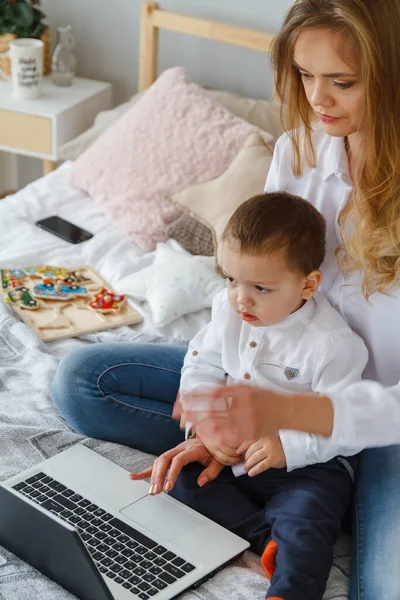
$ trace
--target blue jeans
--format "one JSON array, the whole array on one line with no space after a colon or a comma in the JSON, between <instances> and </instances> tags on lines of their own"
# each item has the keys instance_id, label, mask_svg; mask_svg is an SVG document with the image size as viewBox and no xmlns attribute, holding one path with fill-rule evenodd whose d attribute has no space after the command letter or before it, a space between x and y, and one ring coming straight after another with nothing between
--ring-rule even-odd
<instances>
[{"instance_id":1,"label":"blue jeans","mask_svg":"<svg viewBox=\"0 0 400 600\"><path fill-rule=\"evenodd\" d=\"M356 487L353 517L353 539L350 590L350 600L369 600L380 598L390 600L399 600L400 594L400 445L364 450L360 456L358 477Z\"/></svg>"},{"instance_id":2,"label":"blue jeans","mask_svg":"<svg viewBox=\"0 0 400 600\"><path fill-rule=\"evenodd\" d=\"M61 361L52 384L52 397L55 404L62 414L75 430L86 436L115 442L136 448L144 452L159 455L184 441L184 435L176 421L171 418L172 409L179 389L180 374L186 350L184 346L172 345L114 343L116 344L97 344L77 350L65 356Z\"/></svg>"},{"instance_id":3,"label":"blue jeans","mask_svg":"<svg viewBox=\"0 0 400 600\"><path fill-rule=\"evenodd\" d=\"M95 344L76 351L64 357L59 366L52 385L52 395L55 404L66 419L76 430L84 435L128 445L149 453L160 454L181 442L184 437L177 424L171 417L172 408L179 387L180 373L186 350L184 346L118 343L114 344ZM356 486L353 537L354 536L350 593L350 600L375 600L380 597L389 600L400 600L400 549L398 543L400 536L400 445L364 451L361 455L358 480Z\"/></svg>"}]
</instances>

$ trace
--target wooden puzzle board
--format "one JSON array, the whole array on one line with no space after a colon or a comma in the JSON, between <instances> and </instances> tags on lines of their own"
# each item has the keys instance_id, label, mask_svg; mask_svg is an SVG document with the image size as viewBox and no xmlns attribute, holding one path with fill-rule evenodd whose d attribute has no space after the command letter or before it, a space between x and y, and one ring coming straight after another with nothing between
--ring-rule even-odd
<instances>
[{"instance_id":1,"label":"wooden puzzle board","mask_svg":"<svg viewBox=\"0 0 400 600\"><path fill-rule=\"evenodd\" d=\"M91 309L88 305L93 299L94 295L104 288L113 291L106 281L90 266L68 268L69 271L77 271L84 277L90 279L90 283L82 280L81 285L87 288L90 295L78 297L66 301L35 298L39 304L39 308L35 310L30 310L11 303L10 304L23 321L45 342L62 339L114 328L124 325L136 324L142 321L142 316L125 302L117 313L110 312L102 313ZM42 283L42 276L35 274L26 274L23 279L23 285L32 292L35 285ZM0 286L0 290L5 300L9 289L4 290Z\"/></svg>"}]
</instances>

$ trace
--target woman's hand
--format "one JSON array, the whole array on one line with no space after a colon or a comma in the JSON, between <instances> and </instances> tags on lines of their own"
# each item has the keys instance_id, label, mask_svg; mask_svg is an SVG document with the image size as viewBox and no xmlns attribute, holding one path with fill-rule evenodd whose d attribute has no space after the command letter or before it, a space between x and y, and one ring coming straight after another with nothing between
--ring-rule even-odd
<instances>
[{"instance_id":1,"label":"woman's hand","mask_svg":"<svg viewBox=\"0 0 400 600\"><path fill-rule=\"evenodd\" d=\"M180 473L184 466L192 462L198 462L206 467L200 474L198 478L198 483L200 487L216 478L225 466L214 460L207 449L199 438L195 438L187 440L156 458L152 466L139 473L131 473L129 477L133 480L142 480L150 477L150 486L149 495L155 495L162 492L163 490L168 491L172 490Z\"/></svg>"},{"instance_id":2,"label":"woman's hand","mask_svg":"<svg viewBox=\"0 0 400 600\"><path fill-rule=\"evenodd\" d=\"M238 456L235 448L223 444L217 445L212 438L201 438L201 440L211 455L215 460L223 465L229 466L237 463L241 460ZM173 413L173 418L174 418L180 421L180 429L185 430L185 421L186 421L182 407L180 390L178 393L174 406Z\"/></svg>"},{"instance_id":3,"label":"woman's hand","mask_svg":"<svg viewBox=\"0 0 400 600\"><path fill-rule=\"evenodd\" d=\"M185 398L181 399L176 411L181 413L186 420L194 424L196 433L203 439L212 439L217 446L239 447L245 440L254 439L276 433L281 429L288 429L312 433L328 437L332 435L334 423L334 412L333 405L329 397L308 393L288 395L275 393L269 390L240 384L217 388L194 394L185 394Z\"/></svg>"},{"instance_id":4,"label":"woman's hand","mask_svg":"<svg viewBox=\"0 0 400 600\"><path fill-rule=\"evenodd\" d=\"M249 476L255 476L270 468L282 468L286 467L286 458L279 435L266 436L250 442L245 442L237 449L237 453L243 455L245 462L244 467Z\"/></svg>"},{"instance_id":5,"label":"woman's hand","mask_svg":"<svg viewBox=\"0 0 400 600\"><path fill-rule=\"evenodd\" d=\"M187 394L182 398L174 410L173 417L183 416L185 420L193 423L197 434L203 440L213 440L213 444L219 448L228 447L237 449L244 440L257 439L263 436L273 434L282 428L289 409L288 396L277 394L268 390L246 385L238 384L239 385L226 386L202 393Z\"/></svg>"}]
</instances>

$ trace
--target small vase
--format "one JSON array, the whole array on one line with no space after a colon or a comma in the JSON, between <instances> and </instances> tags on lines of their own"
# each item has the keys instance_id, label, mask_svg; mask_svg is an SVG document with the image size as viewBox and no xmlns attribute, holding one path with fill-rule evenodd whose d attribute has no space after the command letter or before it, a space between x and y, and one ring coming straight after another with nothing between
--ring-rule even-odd
<instances>
[{"instance_id":1,"label":"small vase","mask_svg":"<svg viewBox=\"0 0 400 600\"><path fill-rule=\"evenodd\" d=\"M58 42L53 54L52 63L52 79L54 84L60 86L71 86L75 75L76 65L76 59L73 50L75 46L75 39L71 32L71 26L58 27Z\"/></svg>"}]
</instances>

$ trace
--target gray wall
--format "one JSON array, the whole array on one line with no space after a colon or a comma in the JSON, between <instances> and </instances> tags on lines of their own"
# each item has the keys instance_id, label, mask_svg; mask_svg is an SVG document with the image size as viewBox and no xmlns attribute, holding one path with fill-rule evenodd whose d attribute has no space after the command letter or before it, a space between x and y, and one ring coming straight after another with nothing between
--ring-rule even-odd
<instances>
[{"instance_id":1,"label":"gray wall","mask_svg":"<svg viewBox=\"0 0 400 600\"><path fill-rule=\"evenodd\" d=\"M56 26L71 23L77 42L78 75L111 82L114 87L114 103L118 104L129 98L137 90L139 32L141 0L42 0L42 7L48 18L54 45ZM236 91L248 96L259 98L270 97L272 80L268 58L265 54L169 32L160 32L160 70L179 64L183 65L190 76L199 84L221 89ZM294 0L159 0L162 8L195 16L262 30L274 32L278 30L284 15ZM21 186L41 176L41 163L35 159L19 158L19 182Z\"/></svg>"}]
</instances>

